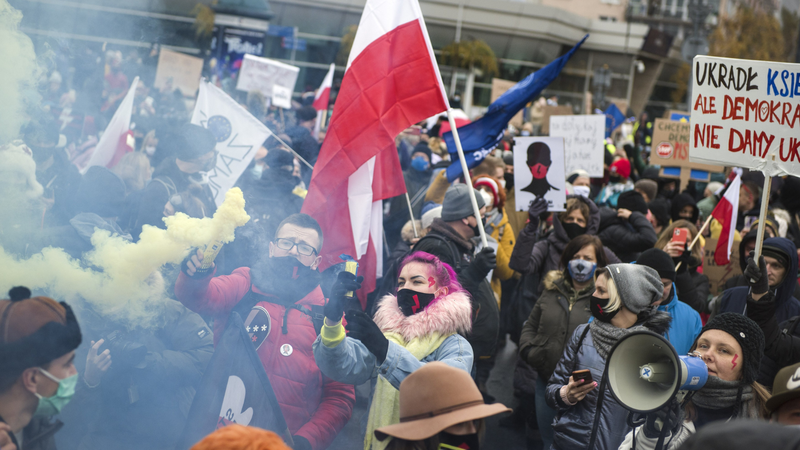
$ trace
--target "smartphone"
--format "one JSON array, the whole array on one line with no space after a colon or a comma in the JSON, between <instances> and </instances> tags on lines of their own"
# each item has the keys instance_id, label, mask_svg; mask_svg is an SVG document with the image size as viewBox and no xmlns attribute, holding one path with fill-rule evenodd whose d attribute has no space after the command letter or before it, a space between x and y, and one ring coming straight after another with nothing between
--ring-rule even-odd
<instances>
[{"instance_id":1,"label":"smartphone","mask_svg":"<svg viewBox=\"0 0 800 450\"><path fill-rule=\"evenodd\" d=\"M686 242L687 242L689 230L686 228L675 228L673 234L672 238L672 242L682 243L685 247Z\"/></svg>"},{"instance_id":2,"label":"smartphone","mask_svg":"<svg viewBox=\"0 0 800 450\"><path fill-rule=\"evenodd\" d=\"M583 370L577 370L572 372L573 380L584 380L579 386L583 386L593 382L593 379L590 370L585 369Z\"/></svg>"}]
</instances>

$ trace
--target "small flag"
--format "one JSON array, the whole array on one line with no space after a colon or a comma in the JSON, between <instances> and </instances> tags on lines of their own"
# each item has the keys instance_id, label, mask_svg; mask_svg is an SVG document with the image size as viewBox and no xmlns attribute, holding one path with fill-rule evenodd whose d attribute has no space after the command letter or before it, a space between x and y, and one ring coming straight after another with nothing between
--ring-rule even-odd
<instances>
[{"instance_id":1,"label":"small flag","mask_svg":"<svg viewBox=\"0 0 800 450\"><path fill-rule=\"evenodd\" d=\"M605 135L606 138L610 137L614 130L624 122L625 118L624 114L620 110L616 105L612 103L606 110L604 113L606 118Z\"/></svg>"},{"instance_id":2,"label":"small flag","mask_svg":"<svg viewBox=\"0 0 800 450\"><path fill-rule=\"evenodd\" d=\"M133 146L130 142L128 137L132 137L130 130L131 119L133 108L135 93L139 78L137 76L132 83L126 95L120 103L120 104L102 135L89 160L85 167L85 170L92 166L98 165L110 168L114 166L124 154L134 150Z\"/></svg>"},{"instance_id":3,"label":"small flag","mask_svg":"<svg viewBox=\"0 0 800 450\"><path fill-rule=\"evenodd\" d=\"M730 184L712 212L712 217L722 224L722 230L720 233L714 255L715 263L720 266L727 265L730 261L730 257L738 215L739 198L741 182L741 177L738 173L736 177Z\"/></svg>"}]
</instances>

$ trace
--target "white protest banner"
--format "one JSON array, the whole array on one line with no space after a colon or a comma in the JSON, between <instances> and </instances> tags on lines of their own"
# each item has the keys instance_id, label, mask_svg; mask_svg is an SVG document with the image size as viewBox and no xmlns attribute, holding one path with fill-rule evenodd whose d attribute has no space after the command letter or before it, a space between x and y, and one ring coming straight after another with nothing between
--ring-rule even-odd
<instances>
[{"instance_id":1,"label":"white protest banner","mask_svg":"<svg viewBox=\"0 0 800 450\"><path fill-rule=\"evenodd\" d=\"M299 72L298 67L261 57L255 56L247 53L243 58L237 81L236 89L242 91L249 92L254 90L262 92L266 98L272 98L274 85L278 85L288 89L293 92Z\"/></svg>"},{"instance_id":2,"label":"white protest banner","mask_svg":"<svg viewBox=\"0 0 800 450\"><path fill-rule=\"evenodd\" d=\"M204 60L200 58L162 48L159 54L158 62L154 84L155 88L161 90L171 78L173 88L178 88L185 97L193 97L197 91L200 81Z\"/></svg>"},{"instance_id":3,"label":"white protest banner","mask_svg":"<svg viewBox=\"0 0 800 450\"><path fill-rule=\"evenodd\" d=\"M737 166L763 171L772 176L800 174L800 137L797 132L800 121L800 65L794 64L698 56L693 61L693 84L691 104L691 126L690 157L692 161L730 166Z\"/></svg>"},{"instance_id":4,"label":"white protest banner","mask_svg":"<svg viewBox=\"0 0 800 450\"><path fill-rule=\"evenodd\" d=\"M566 181L564 159L564 139L560 137L516 137L513 142L517 151L513 152L514 160L514 179L517 211L526 211L531 203L537 198L542 197L548 201L548 211L565 211L566 195L565 187Z\"/></svg>"},{"instance_id":5,"label":"white protest banner","mask_svg":"<svg viewBox=\"0 0 800 450\"><path fill-rule=\"evenodd\" d=\"M605 123L605 116L600 114L592 115L572 115L550 116L549 133L551 137L563 137L565 153L565 173L568 174L579 169L585 170L592 177L603 178Z\"/></svg>"},{"instance_id":6,"label":"white protest banner","mask_svg":"<svg viewBox=\"0 0 800 450\"><path fill-rule=\"evenodd\" d=\"M272 89L272 105L282 108L287 109L291 109L291 101L292 91L288 88L275 84Z\"/></svg>"},{"instance_id":7,"label":"white protest banner","mask_svg":"<svg viewBox=\"0 0 800 450\"><path fill-rule=\"evenodd\" d=\"M199 87L198 99L192 116L191 123L208 128L216 138L216 149L219 153L215 168L209 172L209 184L218 207L222 202L226 193L235 183L247 167L265 140L272 134L269 129L220 89L207 82L202 82Z\"/></svg>"}]
</instances>

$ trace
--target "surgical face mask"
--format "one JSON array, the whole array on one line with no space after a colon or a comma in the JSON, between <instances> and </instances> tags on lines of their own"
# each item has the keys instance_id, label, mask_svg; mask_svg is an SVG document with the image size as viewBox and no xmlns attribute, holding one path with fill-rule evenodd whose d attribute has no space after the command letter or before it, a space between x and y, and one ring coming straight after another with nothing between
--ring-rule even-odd
<instances>
[{"instance_id":1,"label":"surgical face mask","mask_svg":"<svg viewBox=\"0 0 800 450\"><path fill-rule=\"evenodd\" d=\"M500 179L499 182L500 186L505 189L507 184L505 179Z\"/></svg>"},{"instance_id":2,"label":"surgical face mask","mask_svg":"<svg viewBox=\"0 0 800 450\"><path fill-rule=\"evenodd\" d=\"M251 170L251 174L254 180L260 180L263 172L263 166L256 164Z\"/></svg>"},{"instance_id":3,"label":"surgical face mask","mask_svg":"<svg viewBox=\"0 0 800 450\"><path fill-rule=\"evenodd\" d=\"M436 297L434 293L425 293L419 292L409 289L399 289L397 295L398 306L406 317L408 317L424 310Z\"/></svg>"},{"instance_id":4,"label":"surgical face mask","mask_svg":"<svg viewBox=\"0 0 800 450\"><path fill-rule=\"evenodd\" d=\"M59 413L62 409L71 399L74 395L78 377L77 373L69 377L62 379L57 378L42 368L37 368L41 373L58 384L58 390L52 397L43 397L37 393L33 393L40 399L36 410L33 416L44 417L49 417Z\"/></svg>"},{"instance_id":5,"label":"surgical face mask","mask_svg":"<svg viewBox=\"0 0 800 450\"><path fill-rule=\"evenodd\" d=\"M439 443L439 450L480 450L480 444L478 434L456 435L442 431L439 434L440 445Z\"/></svg>"},{"instance_id":6,"label":"surgical face mask","mask_svg":"<svg viewBox=\"0 0 800 450\"><path fill-rule=\"evenodd\" d=\"M573 192L574 194L582 196L589 199L591 188L587 186L573 186Z\"/></svg>"},{"instance_id":7,"label":"surgical face mask","mask_svg":"<svg viewBox=\"0 0 800 450\"><path fill-rule=\"evenodd\" d=\"M531 134L530 132L526 130L522 130L520 135L523 136L530 136Z\"/></svg>"},{"instance_id":8,"label":"surgical face mask","mask_svg":"<svg viewBox=\"0 0 800 450\"><path fill-rule=\"evenodd\" d=\"M412 160L411 165L414 169L418 171L423 172L427 170L429 166L429 162L423 157L419 156Z\"/></svg>"},{"instance_id":9,"label":"surgical face mask","mask_svg":"<svg viewBox=\"0 0 800 450\"><path fill-rule=\"evenodd\" d=\"M145 153L149 156L151 156L155 154L156 148L155 146L145 146Z\"/></svg>"},{"instance_id":10,"label":"surgical face mask","mask_svg":"<svg viewBox=\"0 0 800 450\"><path fill-rule=\"evenodd\" d=\"M571 278L575 281L582 283L591 279L596 269L596 263L580 259L574 259L568 262L568 270Z\"/></svg>"},{"instance_id":11,"label":"surgical face mask","mask_svg":"<svg viewBox=\"0 0 800 450\"><path fill-rule=\"evenodd\" d=\"M619 311L619 309L612 312L606 312L605 309L608 305L610 299L605 299L599 298L594 295L590 296L590 309L593 315L596 319L606 323L610 322L613 318Z\"/></svg>"},{"instance_id":12,"label":"surgical face mask","mask_svg":"<svg viewBox=\"0 0 800 450\"><path fill-rule=\"evenodd\" d=\"M494 199L493 195L483 190L478 191L480 192L484 200L484 203L487 208L488 209L493 207L494 203Z\"/></svg>"}]
</instances>

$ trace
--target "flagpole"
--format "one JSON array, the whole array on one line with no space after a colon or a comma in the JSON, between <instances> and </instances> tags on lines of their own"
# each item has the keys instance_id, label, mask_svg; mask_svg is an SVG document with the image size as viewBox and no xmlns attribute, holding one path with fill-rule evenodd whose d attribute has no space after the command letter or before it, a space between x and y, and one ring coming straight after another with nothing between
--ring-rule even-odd
<instances>
[{"instance_id":1,"label":"flagpole","mask_svg":"<svg viewBox=\"0 0 800 450\"><path fill-rule=\"evenodd\" d=\"M417 229L414 216L412 207L407 189L406 188L405 196L407 203L408 207L415 238L419 238L418 230Z\"/></svg>"},{"instance_id":2,"label":"flagpole","mask_svg":"<svg viewBox=\"0 0 800 450\"><path fill-rule=\"evenodd\" d=\"M313 166L303 158L285 142L279 137L277 133L271 131L273 136L274 137L283 145L303 163L311 169L313 170Z\"/></svg>"},{"instance_id":3,"label":"flagpole","mask_svg":"<svg viewBox=\"0 0 800 450\"><path fill-rule=\"evenodd\" d=\"M762 193L758 227L757 230L757 236L755 250L755 260L757 264L762 252L762 246L764 238L765 225L766 221L766 215L771 187L771 177L765 172L763 172L765 179L764 187Z\"/></svg>"},{"instance_id":4,"label":"flagpole","mask_svg":"<svg viewBox=\"0 0 800 450\"><path fill-rule=\"evenodd\" d=\"M687 251L691 251L694 246L699 239L702 234L713 218L710 214L702 226L698 231L697 235L693 239L687 250ZM683 261L679 261L675 268L676 272L681 266Z\"/></svg>"},{"instance_id":5,"label":"flagpole","mask_svg":"<svg viewBox=\"0 0 800 450\"><path fill-rule=\"evenodd\" d=\"M488 244L477 201L474 191L472 188L472 182L467 164L465 158L452 111L452 109L448 105L447 114L453 137L463 172L466 182L471 189L468 189L468 192L478 227L483 248L487 248Z\"/></svg>"}]
</instances>

